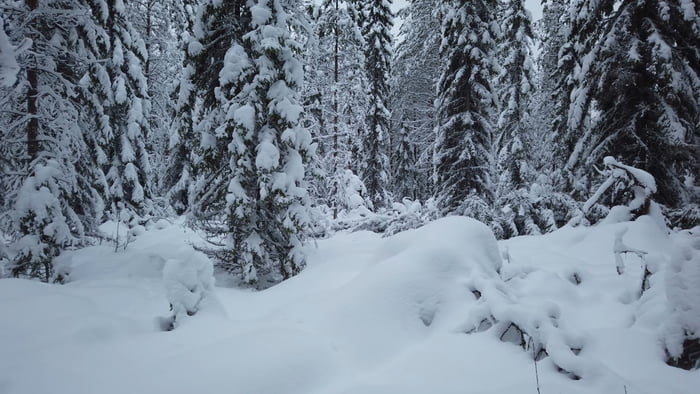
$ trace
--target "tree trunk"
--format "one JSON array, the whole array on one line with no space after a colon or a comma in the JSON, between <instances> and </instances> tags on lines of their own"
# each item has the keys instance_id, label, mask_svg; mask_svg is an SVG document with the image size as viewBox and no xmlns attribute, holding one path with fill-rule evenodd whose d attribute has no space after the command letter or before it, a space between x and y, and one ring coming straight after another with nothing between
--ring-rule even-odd
<instances>
[{"instance_id":1,"label":"tree trunk","mask_svg":"<svg viewBox=\"0 0 700 394\"><path fill-rule=\"evenodd\" d=\"M29 86L27 92L27 112L29 119L27 125L27 150L30 162L37 158L39 151L39 143L38 138L39 124L37 104L38 86L38 71L36 68L36 60L34 65L27 68L27 79ZM32 11L36 10L39 5L39 0L26 0L27 7ZM32 25L36 26L36 22L34 20Z\"/></svg>"}]
</instances>

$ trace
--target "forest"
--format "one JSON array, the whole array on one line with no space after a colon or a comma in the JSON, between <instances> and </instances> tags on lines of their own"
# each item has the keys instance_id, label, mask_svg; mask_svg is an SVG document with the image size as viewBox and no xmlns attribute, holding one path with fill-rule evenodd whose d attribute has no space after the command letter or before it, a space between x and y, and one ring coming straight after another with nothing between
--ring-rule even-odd
<instances>
[{"instance_id":1,"label":"forest","mask_svg":"<svg viewBox=\"0 0 700 394\"><path fill-rule=\"evenodd\" d=\"M526 392L613 393L693 393L700 383L700 55L699 0L540 0L536 20L529 0L234 0L0 0L0 317L0 393L135 393L463 393L466 384L476 392Z\"/></svg>"},{"instance_id":2,"label":"forest","mask_svg":"<svg viewBox=\"0 0 700 394\"><path fill-rule=\"evenodd\" d=\"M615 181L615 186L594 204L583 205L605 180L604 157L650 172L659 187L654 197L671 227L691 228L698 224L700 89L700 25L693 0L665 1L576 0L542 2L543 18L534 23L523 1L454 1L416 0L393 16L389 1L304 1L4 0L2 5L0 130L2 134L0 218L6 274L55 280L52 262L62 251L91 244L101 237L97 227L107 219L124 223L126 229L158 217L188 215L188 222L208 235L217 266L252 283L261 275L272 275L278 281L298 273L305 263L300 248L309 237L322 237L337 229L363 228L394 233L448 215L471 216L489 225L500 240L520 235L548 233L571 222L591 224L606 216L610 208L635 198L633 177ZM402 21L395 38L392 30L394 19Z\"/></svg>"}]
</instances>

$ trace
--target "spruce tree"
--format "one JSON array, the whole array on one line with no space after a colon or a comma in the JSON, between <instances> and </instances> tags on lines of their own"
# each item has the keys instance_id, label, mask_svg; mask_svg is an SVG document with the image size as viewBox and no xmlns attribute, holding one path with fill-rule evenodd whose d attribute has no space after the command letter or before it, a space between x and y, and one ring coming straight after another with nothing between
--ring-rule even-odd
<instances>
[{"instance_id":1,"label":"spruce tree","mask_svg":"<svg viewBox=\"0 0 700 394\"><path fill-rule=\"evenodd\" d=\"M298 23L290 12L297 6L294 1L262 0L237 4L238 8L219 8L213 3L204 8L200 27L214 28L203 32L199 39L209 39L220 23L214 18L234 16L237 23L223 54L216 48L202 46L202 52L219 59L219 71L214 96L204 97L204 118L198 126L202 132L203 160L193 212L205 227L214 242L220 241L221 248L215 251L220 267L231 273L240 275L244 282L265 286L298 273L306 263L302 250L309 218L309 200L305 182L307 164L314 152L310 133L298 125L302 110L298 92L303 81L302 65L297 59L301 45L291 37L291 27Z\"/></svg>"},{"instance_id":2,"label":"spruce tree","mask_svg":"<svg viewBox=\"0 0 700 394\"><path fill-rule=\"evenodd\" d=\"M3 187L2 210L11 214L2 216L11 220L2 223L5 230L14 235L16 254L11 270L15 276L28 275L47 281L54 279L53 259L65 249L85 244L96 229L102 218L103 202L98 190L99 174L97 159L93 154L92 135L84 130L81 116L86 109L79 83L86 64L96 57L88 42L100 38L100 28L94 24L84 3L79 1L29 0L6 16L16 43L28 37L32 43L16 58L20 69L16 85L3 91L0 107L11 109L0 114L3 164L4 169L0 183Z\"/></svg>"},{"instance_id":3,"label":"spruce tree","mask_svg":"<svg viewBox=\"0 0 700 394\"><path fill-rule=\"evenodd\" d=\"M392 42L391 29L393 22L393 16L390 7L391 2L384 0L373 0L364 6L364 12L366 19L362 27L365 40L365 57L366 67L369 83L368 90L369 106L364 133L361 138L362 148L362 158L360 166L360 174L375 208L385 207L389 203L388 182L389 160L386 147L390 144L389 135L391 116L388 99L389 95L389 85L390 65L392 54Z\"/></svg>"},{"instance_id":4,"label":"spruce tree","mask_svg":"<svg viewBox=\"0 0 700 394\"><path fill-rule=\"evenodd\" d=\"M530 143L533 126L531 110L532 100L535 90L535 73L531 51L534 35L529 12L525 8L523 0L510 0L501 4L500 25L503 30L498 45L498 57L501 68L497 83L500 105L497 126L496 149L498 150L496 172L492 177L495 188L495 212L506 213L499 218L504 237L530 233L541 233L543 229L538 228L537 223L540 214L529 197L529 185L534 181L535 171L530 165L532 153Z\"/></svg>"},{"instance_id":5,"label":"spruce tree","mask_svg":"<svg viewBox=\"0 0 700 394\"><path fill-rule=\"evenodd\" d=\"M12 86L16 80L16 75L19 69L15 56L15 48L10 41L5 30L5 24L4 19L0 17L0 86Z\"/></svg>"},{"instance_id":6,"label":"spruce tree","mask_svg":"<svg viewBox=\"0 0 700 394\"><path fill-rule=\"evenodd\" d=\"M485 0L474 1L460 0L444 2L442 12L443 16L441 53L446 63L437 85L438 93L437 107L438 121L434 155L436 194L442 214L456 214L478 215L492 202L488 181L488 175L494 130L493 119L496 97L492 82L496 72L494 65L495 45L493 29L497 5L495 1Z\"/></svg>"},{"instance_id":7,"label":"spruce tree","mask_svg":"<svg viewBox=\"0 0 700 394\"><path fill-rule=\"evenodd\" d=\"M561 170L560 186L561 190L571 194L575 199L582 200L587 199L590 180L587 173L587 169L579 164L583 157L584 141L578 136L586 135L591 125L591 105L593 98L591 94L591 73L596 59L603 21L612 11L614 0L573 0L567 13L567 36L559 52L559 70L557 76L557 88L560 92L553 127L556 136L555 161Z\"/></svg>"},{"instance_id":8,"label":"spruce tree","mask_svg":"<svg viewBox=\"0 0 700 394\"><path fill-rule=\"evenodd\" d=\"M178 39L182 58L182 63L176 86L171 95L172 105L170 109L173 121L169 123L169 138L167 148L167 157L164 164L163 175L160 185L168 202L177 214L184 214L190 207L190 191L197 176L198 150L199 141L194 127L198 115L197 108L198 90L194 84L196 63L201 51L199 41L195 38L194 29L197 18L197 1L188 0L181 2L176 2L176 23L179 27L180 35Z\"/></svg>"},{"instance_id":9,"label":"spruce tree","mask_svg":"<svg viewBox=\"0 0 700 394\"><path fill-rule=\"evenodd\" d=\"M615 12L613 28L607 28L601 42L600 54L594 66L592 94L595 100L595 109L601 113L592 128L585 153L581 159L584 166L589 166L610 155L632 166L645 169L657 180L658 190L657 201L670 207L679 208L691 203L697 204L700 200L693 180L700 172L700 57L700 20L695 8L686 6L684 1L668 1L634 0L626 3Z\"/></svg>"},{"instance_id":10,"label":"spruce tree","mask_svg":"<svg viewBox=\"0 0 700 394\"><path fill-rule=\"evenodd\" d=\"M98 41L90 43L99 51L99 61L90 62L89 78L83 85L90 105L93 125L96 131L97 154L105 175L106 190L103 191L111 216L119 220L130 220L136 217L149 215L152 210L150 178L151 174L149 156L145 146L148 133L148 116L150 109L147 80L143 69L148 55L144 42L127 17L125 5L122 0L88 0L94 17L103 32Z\"/></svg>"}]
</instances>

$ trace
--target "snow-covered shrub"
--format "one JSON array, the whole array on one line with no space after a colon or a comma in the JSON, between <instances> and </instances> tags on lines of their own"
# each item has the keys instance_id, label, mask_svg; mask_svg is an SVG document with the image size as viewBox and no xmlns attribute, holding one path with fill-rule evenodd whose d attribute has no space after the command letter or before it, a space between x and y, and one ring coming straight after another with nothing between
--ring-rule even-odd
<instances>
[{"instance_id":1,"label":"snow-covered shrub","mask_svg":"<svg viewBox=\"0 0 700 394\"><path fill-rule=\"evenodd\" d=\"M390 236L408 230L417 228L438 218L439 212L434 200L430 199L424 203L417 200L411 200L405 197L401 203L397 202L393 203L390 209L383 209L377 212L373 212L364 205L357 206L354 210L342 211L338 218L331 225L331 231L339 231L348 230L353 232L358 231L371 231L377 233L381 233L385 236Z\"/></svg>"},{"instance_id":2,"label":"snow-covered shrub","mask_svg":"<svg viewBox=\"0 0 700 394\"><path fill-rule=\"evenodd\" d=\"M606 216L606 222L612 223L633 220L640 216L647 215L659 210L651 198L657 190L656 183L652 175L643 170L620 163L612 157L608 156L604 158L605 169L600 173L607 178L596 191L582 207L582 213L594 222L602 218L594 213L597 207L599 213L606 210L600 210L599 204L611 208Z\"/></svg>"},{"instance_id":3,"label":"snow-covered shrub","mask_svg":"<svg viewBox=\"0 0 700 394\"><path fill-rule=\"evenodd\" d=\"M405 197L402 202L392 204L392 209L394 214L390 220L384 232L384 236L388 236L411 229L417 228L438 218L439 212L434 199L429 199L423 204L417 200L413 201Z\"/></svg>"},{"instance_id":4,"label":"snow-covered shrub","mask_svg":"<svg viewBox=\"0 0 700 394\"><path fill-rule=\"evenodd\" d=\"M683 229L689 229L700 225L700 205L691 203L674 210L672 210L665 212L665 216L669 221L671 226Z\"/></svg>"},{"instance_id":5,"label":"snow-covered shrub","mask_svg":"<svg viewBox=\"0 0 700 394\"><path fill-rule=\"evenodd\" d=\"M675 238L672 257L666 273L666 289L671 315L664 327L662 333L668 364L685 369L700 369L700 225L690 230L684 231Z\"/></svg>"},{"instance_id":6,"label":"snow-covered shrub","mask_svg":"<svg viewBox=\"0 0 700 394\"><path fill-rule=\"evenodd\" d=\"M179 260L173 259L166 262L163 272L163 280L168 300L173 314L170 318L163 322L162 327L165 331L177 328L187 316L192 316L198 312L207 298L211 296L214 287L213 266L210 260L203 253L193 253L186 259Z\"/></svg>"}]
</instances>

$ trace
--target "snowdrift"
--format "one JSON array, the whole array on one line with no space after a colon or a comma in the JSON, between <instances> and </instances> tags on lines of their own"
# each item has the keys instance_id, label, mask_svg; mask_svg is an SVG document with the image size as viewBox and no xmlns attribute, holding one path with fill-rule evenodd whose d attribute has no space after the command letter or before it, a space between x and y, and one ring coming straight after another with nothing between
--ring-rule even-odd
<instances>
[{"instance_id":1,"label":"snowdrift","mask_svg":"<svg viewBox=\"0 0 700 394\"><path fill-rule=\"evenodd\" d=\"M666 356L681 357L686 333L698 328L697 278L700 250L696 231L669 235L652 220L643 216L634 223L607 224L591 228L566 228L546 236L516 238L498 243L486 225L467 218L450 217L386 238L367 232L340 234L309 247L310 263L300 275L262 292L210 286L210 265L190 247L199 237L177 224L142 231L123 251L115 253L113 245L96 246L65 256L62 262L72 281L62 286L12 279L0 279L0 393L213 393L270 394L311 393L536 393L538 378L542 393L695 393L700 385L700 372L666 366ZM177 314L177 328L164 332L158 321ZM182 300L176 311L168 310L173 299ZM616 260L625 266L618 275Z\"/></svg>"}]
</instances>

